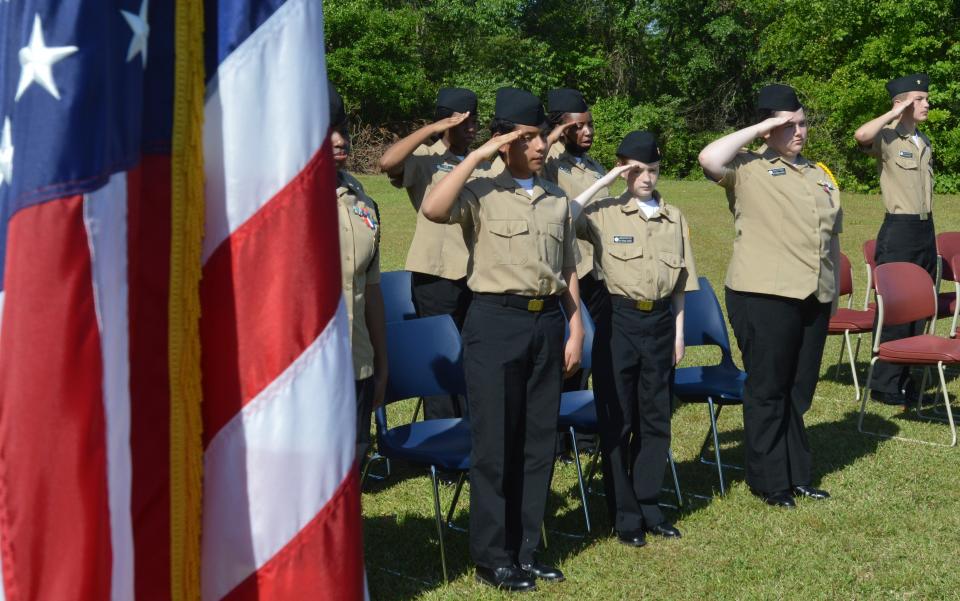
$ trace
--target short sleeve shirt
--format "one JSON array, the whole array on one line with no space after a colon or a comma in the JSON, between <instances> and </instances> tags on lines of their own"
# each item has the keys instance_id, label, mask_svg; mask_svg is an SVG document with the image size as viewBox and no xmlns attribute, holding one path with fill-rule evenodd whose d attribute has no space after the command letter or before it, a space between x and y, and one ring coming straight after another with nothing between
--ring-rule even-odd
<instances>
[{"instance_id":1,"label":"short sleeve shirt","mask_svg":"<svg viewBox=\"0 0 960 601\"><path fill-rule=\"evenodd\" d=\"M733 253L727 273L726 284L729 288L744 292L762 293L800 299L813 295L821 302L833 302L836 296L839 258L834 251L834 239L842 230L842 215L839 192L825 171L800 155L795 162L788 161L764 145L756 151L742 150L728 166L723 178L718 182L726 191L730 210L733 214L735 233Z\"/></svg>"},{"instance_id":2,"label":"short sleeve shirt","mask_svg":"<svg viewBox=\"0 0 960 601\"><path fill-rule=\"evenodd\" d=\"M377 205L365 192L361 184L346 171L338 171L337 195L342 284L351 332L351 346L356 380L364 379L373 375L374 352L365 320L365 289L367 285L378 284L380 280L380 257L379 253L380 225Z\"/></svg>"},{"instance_id":3,"label":"short sleeve shirt","mask_svg":"<svg viewBox=\"0 0 960 601\"><path fill-rule=\"evenodd\" d=\"M544 178L556 184L565 192L569 199L575 198L588 188L607 172L602 165L587 154L583 154L580 161L572 154L565 149L561 143L555 143L551 147L544 165ZM581 278L590 273L599 262L595 262L593 256L593 247L587 242L579 239L578 248L581 258L577 265L577 273ZM603 188L597 192L596 198L603 198L609 196L610 192L607 188Z\"/></svg>"},{"instance_id":4,"label":"short sleeve shirt","mask_svg":"<svg viewBox=\"0 0 960 601\"><path fill-rule=\"evenodd\" d=\"M544 296L558 295L567 288L561 272L565 269L575 269L578 257L575 243L576 237L570 217L569 201L558 187L538 176L534 177L533 194L529 194L518 185L508 170L504 169L497 173L475 178L465 184L452 208L449 222L461 224L471 257L467 278L468 287L474 292Z\"/></svg>"},{"instance_id":5,"label":"short sleeve shirt","mask_svg":"<svg viewBox=\"0 0 960 601\"><path fill-rule=\"evenodd\" d=\"M896 126L888 125L881 129L870 146L861 146L862 151L877 158L882 197L887 212L894 214L920 214L932 212L934 183L932 150L929 138L921 132L910 132L898 122ZM918 145L912 136L916 133Z\"/></svg>"},{"instance_id":6,"label":"short sleeve shirt","mask_svg":"<svg viewBox=\"0 0 960 601\"><path fill-rule=\"evenodd\" d=\"M441 140L430 146L422 146L406 160L401 180L418 212L413 240L407 254L405 269L412 272L427 274L453 280L463 279L467 272L468 252L461 228L456 225L435 223L424 217L419 207L427 191L462 161L450 151ZM489 170L489 164L483 163L471 177L476 177Z\"/></svg>"},{"instance_id":7,"label":"short sleeve shirt","mask_svg":"<svg viewBox=\"0 0 960 601\"><path fill-rule=\"evenodd\" d=\"M608 197L597 200L586 206L575 221L578 236L593 245L596 260L603 270L605 285L610 293L636 300L658 300L669 297L675 292L698 290L698 282L688 227L685 218L677 207L665 203L659 194L654 194L660 207L648 218L628 191L616 198Z\"/></svg>"}]
</instances>

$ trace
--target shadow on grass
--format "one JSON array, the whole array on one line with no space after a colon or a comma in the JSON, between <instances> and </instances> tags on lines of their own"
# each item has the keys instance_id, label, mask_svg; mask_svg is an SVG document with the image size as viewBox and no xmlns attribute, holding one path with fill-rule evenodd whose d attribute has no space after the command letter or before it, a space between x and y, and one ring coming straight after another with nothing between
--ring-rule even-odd
<instances>
[{"instance_id":1,"label":"shadow on grass","mask_svg":"<svg viewBox=\"0 0 960 601\"><path fill-rule=\"evenodd\" d=\"M434 519L407 513L399 515L364 517L365 560L372 598L388 601L407 599L444 586L439 543ZM565 537L555 530L583 531L582 515L579 506L555 515L551 509L565 504L565 495L552 489L547 504L547 546L537 553L538 559L552 565L558 565L593 542L593 537ZM469 555L469 535L467 531L469 516L469 484L465 484L454 518L454 528L444 528L448 578L452 581L466 575L473 576L474 565ZM424 479L423 510L430 510L432 504L429 481ZM450 493L448 489L441 503L449 503ZM445 505L441 508L445 511L450 507Z\"/></svg>"},{"instance_id":2,"label":"shadow on grass","mask_svg":"<svg viewBox=\"0 0 960 601\"><path fill-rule=\"evenodd\" d=\"M807 436L814 455L812 484L816 486L828 474L841 471L861 458L875 452L882 438L858 433L857 428L858 411L850 410L841 419L807 426ZM684 498L692 500L674 512L679 518L702 509L720 494L716 464L707 464L699 456L676 464ZM742 427L719 432L724 480L727 491L735 483L744 481L745 473L742 468L745 463ZM864 417L864 429L888 436L898 435L899 428L895 423L878 415L867 412ZM703 455L713 461L712 443ZM672 500L672 495L665 493L660 497L664 500ZM665 480L665 488L673 485L671 481Z\"/></svg>"}]
</instances>

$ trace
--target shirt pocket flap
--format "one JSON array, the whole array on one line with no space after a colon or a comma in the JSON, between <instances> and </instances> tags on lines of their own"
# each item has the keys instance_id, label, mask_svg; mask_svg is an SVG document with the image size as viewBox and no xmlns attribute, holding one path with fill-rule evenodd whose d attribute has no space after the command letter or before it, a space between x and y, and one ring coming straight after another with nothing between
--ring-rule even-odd
<instances>
[{"instance_id":1,"label":"shirt pocket flap","mask_svg":"<svg viewBox=\"0 0 960 601\"><path fill-rule=\"evenodd\" d=\"M916 159L900 157L897 157L896 160L897 165L904 169L913 170L918 168L918 163Z\"/></svg>"},{"instance_id":2,"label":"shirt pocket flap","mask_svg":"<svg viewBox=\"0 0 960 601\"><path fill-rule=\"evenodd\" d=\"M624 261L639 258L643 256L643 248L639 245L614 245L609 247L608 248L608 253L616 258Z\"/></svg>"},{"instance_id":3,"label":"shirt pocket flap","mask_svg":"<svg viewBox=\"0 0 960 601\"><path fill-rule=\"evenodd\" d=\"M680 268L684 266L683 258L679 255L674 253L660 252L659 257L660 261L673 268Z\"/></svg>"},{"instance_id":4,"label":"shirt pocket flap","mask_svg":"<svg viewBox=\"0 0 960 601\"><path fill-rule=\"evenodd\" d=\"M487 228L491 233L507 238L526 233L529 231L527 222L524 220L489 220L487 223Z\"/></svg>"},{"instance_id":5,"label":"shirt pocket flap","mask_svg":"<svg viewBox=\"0 0 960 601\"><path fill-rule=\"evenodd\" d=\"M559 223L546 223L546 230L549 235L555 239L559 241L563 241L563 224Z\"/></svg>"}]
</instances>

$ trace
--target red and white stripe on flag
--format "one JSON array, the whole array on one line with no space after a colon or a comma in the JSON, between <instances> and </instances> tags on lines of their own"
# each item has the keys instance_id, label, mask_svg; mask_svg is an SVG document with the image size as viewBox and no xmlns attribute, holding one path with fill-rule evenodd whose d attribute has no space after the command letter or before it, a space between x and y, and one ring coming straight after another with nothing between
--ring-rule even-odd
<instances>
[{"instance_id":1,"label":"red and white stripe on flag","mask_svg":"<svg viewBox=\"0 0 960 601\"><path fill-rule=\"evenodd\" d=\"M204 502L202 552L202 594L204 601L252 599L333 598L360 599L365 596L358 476L355 461L355 400L345 312L341 297L334 168L329 144L322 5L311 0L287 0L221 60L205 106L206 222L201 289L201 330L204 403Z\"/></svg>"}]
</instances>

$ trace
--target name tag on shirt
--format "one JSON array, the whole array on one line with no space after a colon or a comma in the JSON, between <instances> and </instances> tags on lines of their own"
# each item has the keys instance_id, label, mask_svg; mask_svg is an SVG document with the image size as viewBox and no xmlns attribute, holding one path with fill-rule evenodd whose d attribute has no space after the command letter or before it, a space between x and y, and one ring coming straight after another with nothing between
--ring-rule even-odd
<instances>
[{"instance_id":1,"label":"name tag on shirt","mask_svg":"<svg viewBox=\"0 0 960 601\"><path fill-rule=\"evenodd\" d=\"M785 175L786 173L786 168L783 167L779 168L769 169L768 172L771 176L778 176Z\"/></svg>"},{"instance_id":2,"label":"name tag on shirt","mask_svg":"<svg viewBox=\"0 0 960 601\"><path fill-rule=\"evenodd\" d=\"M623 244L630 244L634 243L634 236L628 236L616 235L612 238L614 243Z\"/></svg>"},{"instance_id":3,"label":"name tag on shirt","mask_svg":"<svg viewBox=\"0 0 960 601\"><path fill-rule=\"evenodd\" d=\"M912 152L906 151L899 151L899 156L903 158L914 158L914 156Z\"/></svg>"},{"instance_id":4,"label":"name tag on shirt","mask_svg":"<svg viewBox=\"0 0 960 601\"><path fill-rule=\"evenodd\" d=\"M439 171L449 172L453 170L455 166L449 163L445 162L440 164L437 167Z\"/></svg>"}]
</instances>

